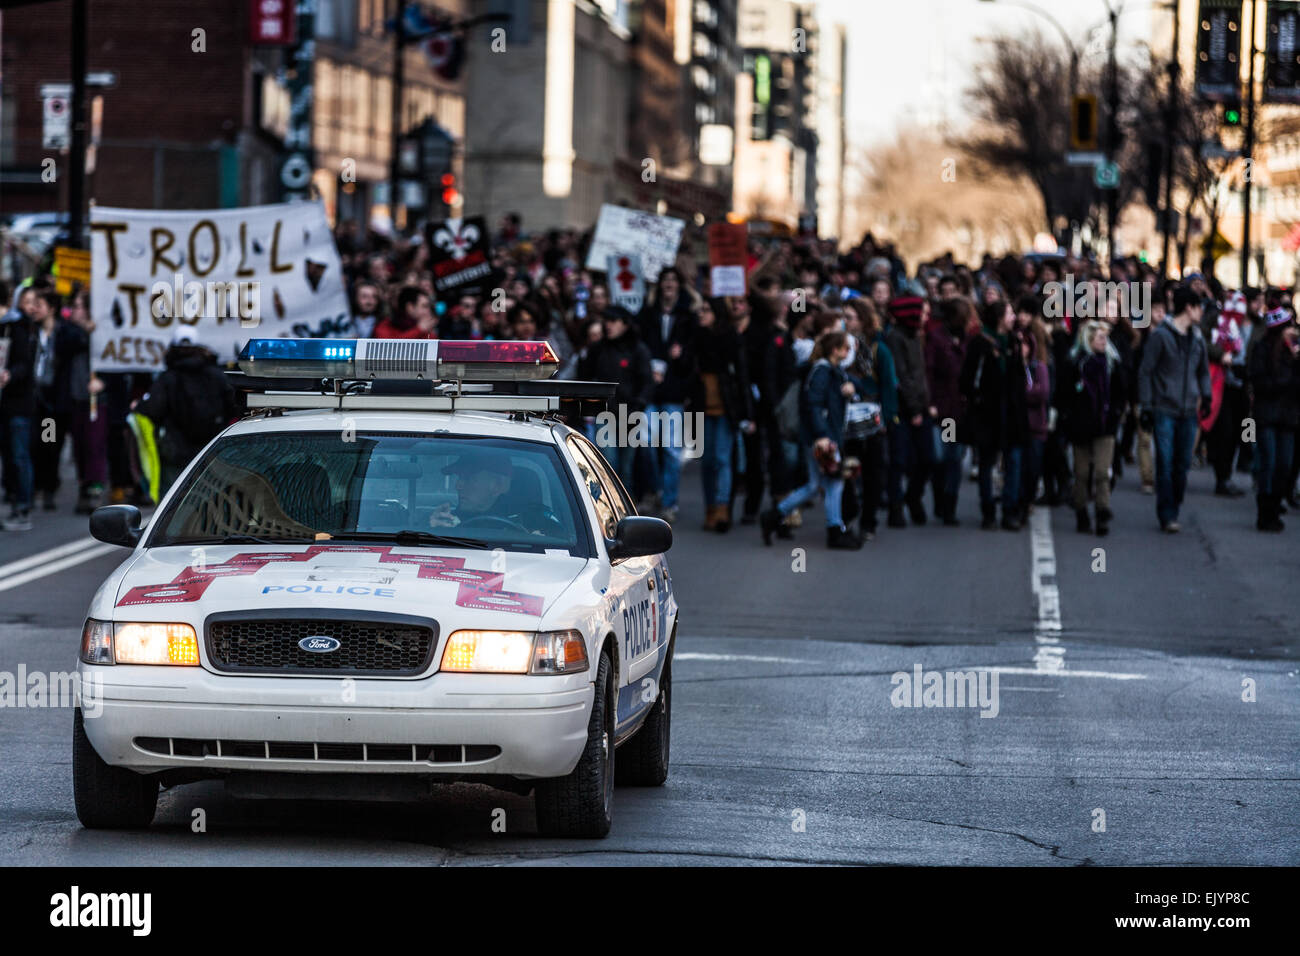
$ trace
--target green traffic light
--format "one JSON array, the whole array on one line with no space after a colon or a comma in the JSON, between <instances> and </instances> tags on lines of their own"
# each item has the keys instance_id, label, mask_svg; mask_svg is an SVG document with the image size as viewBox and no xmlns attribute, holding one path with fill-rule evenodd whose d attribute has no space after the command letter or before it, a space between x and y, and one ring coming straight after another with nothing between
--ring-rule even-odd
<instances>
[{"instance_id":1,"label":"green traffic light","mask_svg":"<svg viewBox=\"0 0 1300 956\"><path fill-rule=\"evenodd\" d=\"M1241 118L1240 110L1235 109L1226 109L1224 115L1225 123L1230 126L1234 126L1239 125Z\"/></svg>"}]
</instances>

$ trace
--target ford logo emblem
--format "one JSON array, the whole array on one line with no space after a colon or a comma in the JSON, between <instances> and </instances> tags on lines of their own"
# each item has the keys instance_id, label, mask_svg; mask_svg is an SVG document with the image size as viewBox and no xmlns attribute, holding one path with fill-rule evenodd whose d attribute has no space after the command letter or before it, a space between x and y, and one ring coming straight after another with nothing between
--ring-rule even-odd
<instances>
[{"instance_id":1,"label":"ford logo emblem","mask_svg":"<svg viewBox=\"0 0 1300 956\"><path fill-rule=\"evenodd\" d=\"M318 635L304 638L297 643L302 650L312 653L330 653L340 649L341 641L328 636Z\"/></svg>"}]
</instances>

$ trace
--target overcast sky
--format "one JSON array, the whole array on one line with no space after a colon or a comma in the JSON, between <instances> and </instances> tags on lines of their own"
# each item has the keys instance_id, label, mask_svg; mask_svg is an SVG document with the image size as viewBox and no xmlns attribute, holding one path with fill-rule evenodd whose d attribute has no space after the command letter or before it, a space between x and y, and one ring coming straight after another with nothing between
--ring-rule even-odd
<instances>
[{"instance_id":1,"label":"overcast sky","mask_svg":"<svg viewBox=\"0 0 1300 956\"><path fill-rule=\"evenodd\" d=\"M964 124L963 94L982 49L979 37L1037 30L1054 42L1062 43L1059 32L1045 18L1001 0L818 0L819 20L835 20L846 25L848 41L847 127L850 146L869 146L892 139L899 126L945 119L957 130ZM1089 47L1089 28L1106 20L1106 0L1038 0L1037 5L1055 17L1084 50ZM1129 11L1120 18L1120 45L1148 37L1153 17L1148 0L1124 0ZM1104 45L1093 56L1102 56L1109 31L1104 29L1094 40Z\"/></svg>"}]
</instances>

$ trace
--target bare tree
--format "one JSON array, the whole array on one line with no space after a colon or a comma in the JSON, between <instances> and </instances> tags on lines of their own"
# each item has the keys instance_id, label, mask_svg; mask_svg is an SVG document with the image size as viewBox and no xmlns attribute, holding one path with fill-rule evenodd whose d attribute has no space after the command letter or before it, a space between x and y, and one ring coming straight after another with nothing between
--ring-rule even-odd
<instances>
[{"instance_id":1,"label":"bare tree","mask_svg":"<svg viewBox=\"0 0 1300 956\"><path fill-rule=\"evenodd\" d=\"M1021 37L1003 36L992 39L989 57L976 67L975 80L967 96L977 127L962 146L986 168L1027 177L1040 194L1048 226L1054 230L1060 217L1081 222L1089 218L1095 193L1090 170L1065 165L1069 128L1068 110L1070 74L1069 56L1058 45L1046 42L1039 33ZM1080 79L1081 90L1088 86Z\"/></svg>"}]
</instances>

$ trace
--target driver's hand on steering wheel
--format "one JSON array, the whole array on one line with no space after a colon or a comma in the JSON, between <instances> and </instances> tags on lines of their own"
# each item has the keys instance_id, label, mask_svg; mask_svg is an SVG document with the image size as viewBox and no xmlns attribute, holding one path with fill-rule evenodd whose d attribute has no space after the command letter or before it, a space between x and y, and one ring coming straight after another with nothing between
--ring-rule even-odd
<instances>
[{"instance_id":1,"label":"driver's hand on steering wheel","mask_svg":"<svg viewBox=\"0 0 1300 956\"><path fill-rule=\"evenodd\" d=\"M452 513L452 506L450 502L444 502L433 510L429 520L430 527L437 528L455 527L460 524L460 519Z\"/></svg>"}]
</instances>

